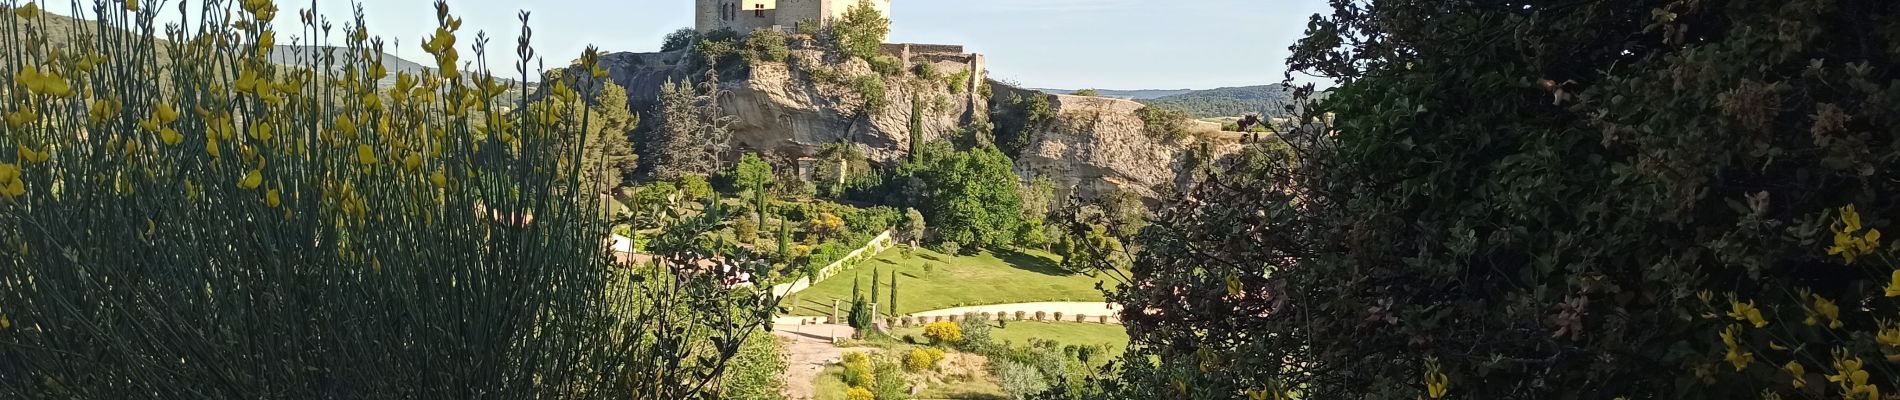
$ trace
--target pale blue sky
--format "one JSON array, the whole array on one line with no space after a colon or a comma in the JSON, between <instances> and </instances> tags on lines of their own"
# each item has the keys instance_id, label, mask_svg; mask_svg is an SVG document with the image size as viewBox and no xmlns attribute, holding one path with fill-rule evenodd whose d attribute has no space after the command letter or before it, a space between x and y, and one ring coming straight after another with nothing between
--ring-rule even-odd
<instances>
[{"instance_id":1,"label":"pale blue sky","mask_svg":"<svg viewBox=\"0 0 1900 400\"><path fill-rule=\"evenodd\" d=\"M1033 87L1135 89L1192 89L1280 83L1288 45L1301 36L1309 16L1326 10L1324 0L893 0L893 42L961 44L971 51L987 54L992 75ZM462 44L465 49L477 30L496 38L489 54L498 69L512 69L518 10L532 11L536 47L551 67L568 63L590 42L608 51L656 51L664 34L692 24L693 0L450 0L451 9L465 20ZM401 57L429 64L416 44L434 29L433 0L363 0L373 34L401 39L402 47L394 50ZM298 9L308 8L312 1L280 1L279 30L295 30ZM350 1L316 0L320 12L334 20L348 20ZM68 0L42 0L55 12L65 11ZM145 0L146 4L166 1L175 5L178 0Z\"/></svg>"}]
</instances>

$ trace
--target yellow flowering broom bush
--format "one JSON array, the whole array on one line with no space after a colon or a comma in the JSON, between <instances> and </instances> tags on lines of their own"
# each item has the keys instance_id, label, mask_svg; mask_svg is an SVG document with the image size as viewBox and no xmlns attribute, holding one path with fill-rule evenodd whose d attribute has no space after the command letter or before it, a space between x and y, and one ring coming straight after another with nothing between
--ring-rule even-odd
<instances>
[{"instance_id":1,"label":"yellow flowering broom bush","mask_svg":"<svg viewBox=\"0 0 1900 400\"><path fill-rule=\"evenodd\" d=\"M438 29L422 45L439 69L417 73L384 68L384 42L363 28L361 15L340 29L309 11L299 11L300 29L279 31L271 22L279 7L268 0L184 2L175 9L190 23L155 32L157 10L129 0L74 2L90 21L63 24L31 2L0 0L0 116L0 234L0 398L626 398L671 399L716 397L716 378L747 332L755 331L777 302L767 294L721 288L705 277L611 267L603 246L608 228L597 217L598 203L577 184L579 146L590 117L575 100L593 95L602 76L591 48L570 77L541 82L537 101L506 104L496 98L540 76L521 64L512 83L485 68L486 38L459 43L460 21L438 2ZM271 63L273 46L341 44L290 65ZM524 60L535 60L525 28L516 51ZM674 229L689 239L702 226L688 220Z\"/></svg>"}]
</instances>

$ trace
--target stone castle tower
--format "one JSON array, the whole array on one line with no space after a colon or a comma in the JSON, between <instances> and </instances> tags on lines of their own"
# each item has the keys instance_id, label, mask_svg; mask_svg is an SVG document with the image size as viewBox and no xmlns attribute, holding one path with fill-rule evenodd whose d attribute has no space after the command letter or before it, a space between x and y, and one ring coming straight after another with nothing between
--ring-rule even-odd
<instances>
[{"instance_id":1,"label":"stone castle tower","mask_svg":"<svg viewBox=\"0 0 1900 400\"><path fill-rule=\"evenodd\" d=\"M729 29L742 34L760 28L773 28L785 30L792 30L802 23L824 24L843 16L848 9L861 1L866 2L889 18L891 0L696 0L696 30L702 33L720 29Z\"/></svg>"}]
</instances>

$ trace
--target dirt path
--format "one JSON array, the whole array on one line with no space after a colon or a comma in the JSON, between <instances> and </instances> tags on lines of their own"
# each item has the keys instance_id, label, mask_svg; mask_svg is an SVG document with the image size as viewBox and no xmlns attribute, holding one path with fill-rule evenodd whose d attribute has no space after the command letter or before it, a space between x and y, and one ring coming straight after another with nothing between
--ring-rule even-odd
<instances>
[{"instance_id":1,"label":"dirt path","mask_svg":"<svg viewBox=\"0 0 1900 400\"><path fill-rule=\"evenodd\" d=\"M813 380L828 366L841 362L843 353L851 351L870 351L875 350L870 348L840 348L832 344L830 337L849 337L855 333L855 329L842 325L774 325L774 334L779 338L787 358L786 380L787 386L787 400L806 400L814 397Z\"/></svg>"}]
</instances>

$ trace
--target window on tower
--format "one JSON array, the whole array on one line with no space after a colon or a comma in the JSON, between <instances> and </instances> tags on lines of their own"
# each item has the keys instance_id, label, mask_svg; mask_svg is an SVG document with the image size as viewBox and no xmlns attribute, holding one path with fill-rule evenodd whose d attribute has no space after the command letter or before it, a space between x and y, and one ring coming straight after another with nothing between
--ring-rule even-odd
<instances>
[{"instance_id":1,"label":"window on tower","mask_svg":"<svg viewBox=\"0 0 1900 400\"><path fill-rule=\"evenodd\" d=\"M761 18L765 17L765 9L764 4L760 3L755 4L755 17Z\"/></svg>"}]
</instances>

